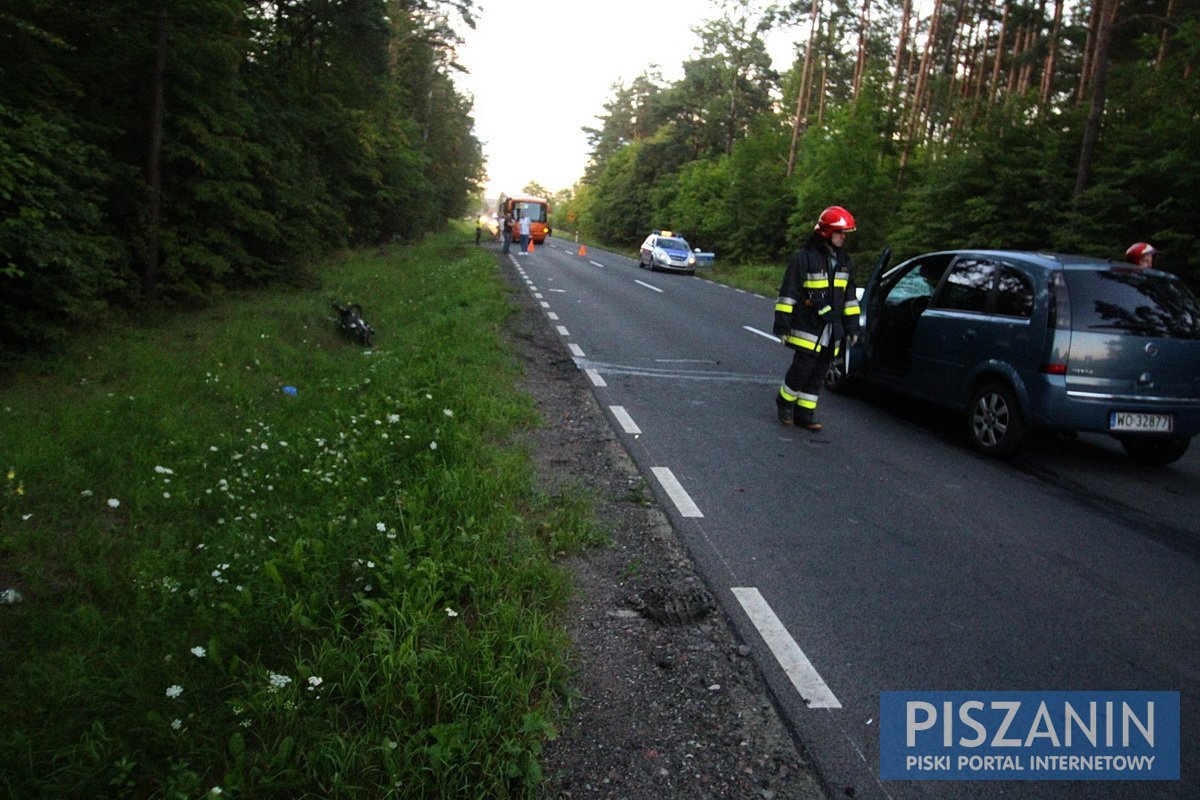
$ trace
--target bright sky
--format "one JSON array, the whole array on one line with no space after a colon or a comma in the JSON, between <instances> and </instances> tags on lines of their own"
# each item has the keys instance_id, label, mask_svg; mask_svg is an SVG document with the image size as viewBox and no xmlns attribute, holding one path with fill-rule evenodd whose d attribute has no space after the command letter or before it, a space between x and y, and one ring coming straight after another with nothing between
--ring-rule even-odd
<instances>
[{"instance_id":1,"label":"bright sky","mask_svg":"<svg viewBox=\"0 0 1200 800\"><path fill-rule=\"evenodd\" d=\"M666 82L682 76L682 62L691 58L700 38L690 29L721 14L709 0L554 0L544 3L524 3L517 0L478 0L475 31L464 29L465 43L458 52L458 60L471 74L454 76L460 90L474 98L475 133L483 144L488 176L487 197L517 193L532 180L553 191L569 188L582 176L590 152L582 127L596 127L614 82L629 83L652 64L657 64ZM776 70L789 68L797 29L775 32L767 42Z\"/></svg>"}]
</instances>

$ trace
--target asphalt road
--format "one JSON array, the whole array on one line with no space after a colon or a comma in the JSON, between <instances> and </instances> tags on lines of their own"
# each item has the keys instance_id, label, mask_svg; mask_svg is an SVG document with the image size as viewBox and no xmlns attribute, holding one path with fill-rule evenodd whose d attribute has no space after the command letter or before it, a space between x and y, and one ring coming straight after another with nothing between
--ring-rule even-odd
<instances>
[{"instance_id":1,"label":"asphalt road","mask_svg":"<svg viewBox=\"0 0 1200 800\"><path fill-rule=\"evenodd\" d=\"M1134 465L1108 437L1037 441L1012 462L990 461L967 448L960 418L875 393L821 394L820 434L779 426L772 400L791 355L769 335L773 300L694 277L645 271L624 257L552 239L533 253L501 257L504 268L517 270L592 383L598 401L684 539L714 593L760 663L780 707L834 794L859 798L948 798L969 797L1200 798L1200 491L1200 444L1170 468ZM879 779L880 692L894 690L1180 691L1182 772L1180 781L884 781Z\"/></svg>"}]
</instances>

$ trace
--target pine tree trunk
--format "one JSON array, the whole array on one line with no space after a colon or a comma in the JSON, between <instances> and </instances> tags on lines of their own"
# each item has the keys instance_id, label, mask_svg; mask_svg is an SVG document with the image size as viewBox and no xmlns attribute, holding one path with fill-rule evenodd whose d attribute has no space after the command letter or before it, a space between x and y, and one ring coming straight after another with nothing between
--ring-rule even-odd
<instances>
[{"instance_id":1,"label":"pine tree trunk","mask_svg":"<svg viewBox=\"0 0 1200 800\"><path fill-rule=\"evenodd\" d=\"M1155 71L1160 70L1165 59L1168 43L1170 36L1170 25L1164 25L1160 40L1160 44L1157 56L1155 62ZM1166 20L1169 21L1173 19L1178 8L1178 0L1170 0L1166 13Z\"/></svg>"},{"instance_id":2,"label":"pine tree trunk","mask_svg":"<svg viewBox=\"0 0 1200 800\"><path fill-rule=\"evenodd\" d=\"M1054 17L1050 34L1049 46L1043 69L1041 88L1039 99L1039 105L1043 112L1049 103L1053 89L1054 77L1056 66L1063 8L1063 0L1055 0L1055 6Z\"/></svg>"},{"instance_id":3,"label":"pine tree trunk","mask_svg":"<svg viewBox=\"0 0 1200 800\"><path fill-rule=\"evenodd\" d=\"M819 5L819 0L813 0L811 12L811 22L809 39L806 49L800 84L798 91L796 111L793 120L792 135L787 166L787 176L791 177L794 172L798 140L801 129L805 125L807 90L811 66L813 45L818 21Z\"/></svg>"},{"instance_id":4,"label":"pine tree trunk","mask_svg":"<svg viewBox=\"0 0 1200 800\"><path fill-rule=\"evenodd\" d=\"M988 94L988 105L991 106L995 103L1002 66L1002 56L1005 48L1007 28L1010 7L1008 2L1005 2L998 34L995 56Z\"/></svg>"},{"instance_id":5,"label":"pine tree trunk","mask_svg":"<svg viewBox=\"0 0 1200 800\"><path fill-rule=\"evenodd\" d=\"M921 109L924 99L924 93L927 72L930 64L932 47L938 32L938 24L941 13L941 0L935 0L931 21L930 31L924 47L920 65L918 69L917 81L914 93L903 147L900 158L899 171L901 180L909 159L914 139L920 126Z\"/></svg>"},{"instance_id":6,"label":"pine tree trunk","mask_svg":"<svg viewBox=\"0 0 1200 800\"><path fill-rule=\"evenodd\" d=\"M900 84L905 53L908 46L908 39L912 4L912 0L902 0L902 11L901 24L895 59L893 67L893 77L889 95L893 114L899 114L899 103L898 88Z\"/></svg>"},{"instance_id":7,"label":"pine tree trunk","mask_svg":"<svg viewBox=\"0 0 1200 800\"><path fill-rule=\"evenodd\" d=\"M1083 52L1083 56L1080 73L1080 79L1076 95L1076 101L1082 103L1087 96L1094 68L1095 34L1099 27L1098 18L1103 0L1093 0L1087 26L1087 34Z\"/></svg>"},{"instance_id":8,"label":"pine tree trunk","mask_svg":"<svg viewBox=\"0 0 1200 800\"><path fill-rule=\"evenodd\" d=\"M864 0L860 17L860 26L858 48L855 70L853 81L851 99L856 101L860 92L865 68L868 30L870 15L870 0Z\"/></svg>"},{"instance_id":9,"label":"pine tree trunk","mask_svg":"<svg viewBox=\"0 0 1200 800\"><path fill-rule=\"evenodd\" d=\"M1108 51L1111 35L1112 24L1115 20L1115 9L1119 0L1096 0L1096 4L1100 9L1098 16L1098 29L1095 37L1096 47L1093 61L1095 65L1091 105L1085 126L1073 196L1074 204L1078 204L1089 184L1095 148L1097 143L1106 99L1106 83L1108 60Z\"/></svg>"},{"instance_id":10,"label":"pine tree trunk","mask_svg":"<svg viewBox=\"0 0 1200 800\"><path fill-rule=\"evenodd\" d=\"M166 0L159 0L155 21L155 57L151 83L151 105L146 170L147 210L147 226L142 279L143 291L149 297L156 292L161 250L161 232L162 180L161 161L164 136L165 96L164 86L166 63L168 15Z\"/></svg>"}]
</instances>

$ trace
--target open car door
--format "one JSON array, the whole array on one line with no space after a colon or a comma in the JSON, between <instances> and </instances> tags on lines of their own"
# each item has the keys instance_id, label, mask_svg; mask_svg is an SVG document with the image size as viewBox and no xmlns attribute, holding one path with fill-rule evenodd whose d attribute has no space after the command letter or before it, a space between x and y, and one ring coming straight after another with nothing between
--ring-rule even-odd
<instances>
[{"instance_id":1,"label":"open car door","mask_svg":"<svg viewBox=\"0 0 1200 800\"><path fill-rule=\"evenodd\" d=\"M892 251L890 246L886 246L877 259L865 288L859 291L860 311L863 327L859 342L854 348L843 347L840 356L832 361L824 382L827 388L837 392L843 388L846 378L851 373L851 366L857 359L851 359L851 350L861 350L868 336L868 328L874 315L870 307L875 298L881 276L889 268Z\"/></svg>"}]
</instances>

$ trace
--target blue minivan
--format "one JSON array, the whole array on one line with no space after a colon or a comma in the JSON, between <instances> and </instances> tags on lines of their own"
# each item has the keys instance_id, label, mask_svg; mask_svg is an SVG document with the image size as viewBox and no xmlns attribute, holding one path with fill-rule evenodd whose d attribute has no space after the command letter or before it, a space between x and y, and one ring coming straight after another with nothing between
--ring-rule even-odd
<instances>
[{"instance_id":1,"label":"blue minivan","mask_svg":"<svg viewBox=\"0 0 1200 800\"><path fill-rule=\"evenodd\" d=\"M863 336L830 370L825 385L836 391L855 381L863 381L966 413L968 438L974 447L985 453L1003 457L1017 452L1032 430L1106 433L1119 440L1130 457L1151 464L1168 464L1180 458L1200 429L1200 305L1184 283L1169 273L1083 256L995 250L954 250L921 255L890 267L886 250L862 293Z\"/></svg>"}]
</instances>

